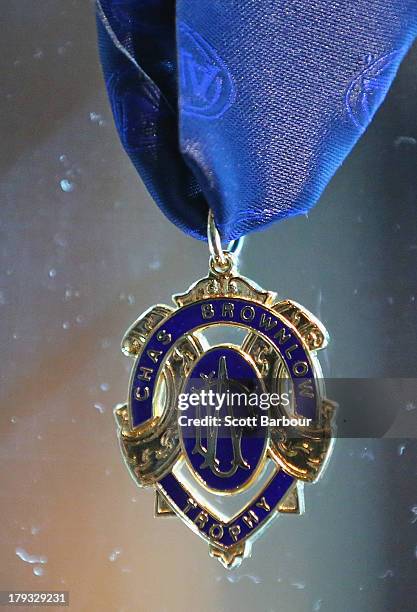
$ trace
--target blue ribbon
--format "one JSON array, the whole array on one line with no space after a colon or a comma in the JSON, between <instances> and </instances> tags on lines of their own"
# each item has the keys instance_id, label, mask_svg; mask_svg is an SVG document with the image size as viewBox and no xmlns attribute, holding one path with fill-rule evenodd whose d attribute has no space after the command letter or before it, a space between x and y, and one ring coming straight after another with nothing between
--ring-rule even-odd
<instances>
[{"instance_id":1,"label":"blue ribbon","mask_svg":"<svg viewBox=\"0 0 417 612\"><path fill-rule=\"evenodd\" d=\"M212 208L223 239L231 240L287 217L307 212L316 202L329 180L367 126L384 98L401 61L417 33L417 0L128 0L99 0L97 4L100 54L112 109L122 143L150 193L167 217L184 231L198 238L205 238L208 208Z\"/></svg>"}]
</instances>

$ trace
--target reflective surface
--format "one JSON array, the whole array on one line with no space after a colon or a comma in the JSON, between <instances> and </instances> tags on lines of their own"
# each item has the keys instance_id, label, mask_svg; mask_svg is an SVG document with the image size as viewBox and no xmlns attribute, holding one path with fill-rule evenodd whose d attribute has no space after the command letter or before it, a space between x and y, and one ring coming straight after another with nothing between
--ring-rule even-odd
<instances>
[{"instance_id":1,"label":"reflective surface","mask_svg":"<svg viewBox=\"0 0 417 612\"><path fill-rule=\"evenodd\" d=\"M254 556L236 571L228 572L208 556L204 545L176 520L154 520L152 493L136 489L120 460L111 408L126 397L130 364L118 349L123 332L137 315L154 302L170 303L170 296L207 272L207 246L184 236L165 219L146 194L119 143L111 119L96 53L93 8L87 1L47 0L38 3L9 1L3 5L4 34L2 38L1 255L1 488L2 500L0 589L69 589L72 610L225 610L386 612L415 610L417 553L416 442L409 440L337 440L332 461L320 485L306 487L306 514L302 517L280 517L254 548ZM416 372L417 276L416 166L417 162L416 90L417 48L404 64L389 97L371 127L308 218L295 218L246 239L241 259L241 272L305 305L323 321L333 338L322 362L327 377L414 377ZM417 413L417 404L403 407Z\"/></svg>"}]
</instances>

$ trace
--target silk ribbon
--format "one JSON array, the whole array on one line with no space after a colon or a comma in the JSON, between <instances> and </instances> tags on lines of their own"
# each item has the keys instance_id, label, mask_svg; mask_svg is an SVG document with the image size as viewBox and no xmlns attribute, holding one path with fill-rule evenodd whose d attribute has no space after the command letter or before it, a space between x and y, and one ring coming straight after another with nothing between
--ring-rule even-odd
<instances>
[{"instance_id":1,"label":"silk ribbon","mask_svg":"<svg viewBox=\"0 0 417 612\"><path fill-rule=\"evenodd\" d=\"M121 141L152 197L170 220L190 235L205 239L208 209L213 209L223 240L231 240L290 216L307 212L316 202L329 180L365 129L384 98L402 60L417 33L417 0L133 0L101 0L97 1L99 48L110 102Z\"/></svg>"}]
</instances>

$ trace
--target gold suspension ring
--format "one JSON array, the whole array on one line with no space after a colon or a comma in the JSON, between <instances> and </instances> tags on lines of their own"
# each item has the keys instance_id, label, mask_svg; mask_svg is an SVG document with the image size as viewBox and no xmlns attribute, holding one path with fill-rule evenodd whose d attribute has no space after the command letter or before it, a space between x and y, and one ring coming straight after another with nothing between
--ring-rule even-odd
<instances>
[{"instance_id":1,"label":"gold suspension ring","mask_svg":"<svg viewBox=\"0 0 417 612\"><path fill-rule=\"evenodd\" d=\"M222 246L221 237L215 222L213 211L210 208L208 217L207 232L208 241L210 256L210 268L214 273L223 274L230 272L234 265L233 254L237 255L241 248L243 241L243 237L230 242L225 250Z\"/></svg>"}]
</instances>

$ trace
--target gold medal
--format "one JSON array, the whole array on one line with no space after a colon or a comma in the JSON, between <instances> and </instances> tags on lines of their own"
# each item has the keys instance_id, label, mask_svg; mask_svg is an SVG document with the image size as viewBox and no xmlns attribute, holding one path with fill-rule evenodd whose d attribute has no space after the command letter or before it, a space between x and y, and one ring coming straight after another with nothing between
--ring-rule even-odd
<instances>
[{"instance_id":1,"label":"gold medal","mask_svg":"<svg viewBox=\"0 0 417 612\"><path fill-rule=\"evenodd\" d=\"M156 516L175 515L208 543L210 554L229 568L235 567L250 554L252 543L279 513L303 513L303 485L318 480L329 456L332 444L332 421L336 405L325 398L324 384L316 352L324 348L329 340L325 328L314 316L296 302L278 299L275 293L263 290L250 280L238 274L233 254L223 250L213 217L210 213L208 227L210 254L209 275L192 285L187 292L173 297L175 306L157 305L146 311L127 331L122 344L123 353L134 359L127 403L115 410L122 452L131 475L140 487L154 487Z\"/></svg>"}]
</instances>

